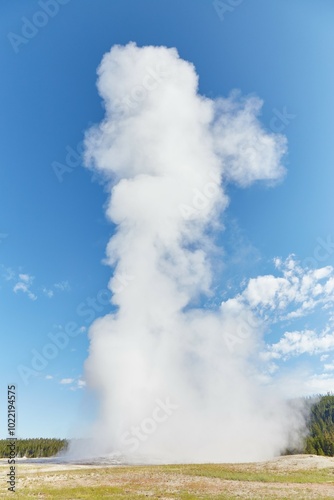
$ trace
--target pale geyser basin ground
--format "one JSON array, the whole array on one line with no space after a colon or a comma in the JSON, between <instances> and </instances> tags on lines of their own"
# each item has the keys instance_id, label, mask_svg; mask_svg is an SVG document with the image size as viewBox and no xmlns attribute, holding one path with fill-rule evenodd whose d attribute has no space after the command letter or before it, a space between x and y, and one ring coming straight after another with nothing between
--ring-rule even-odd
<instances>
[{"instance_id":1,"label":"pale geyser basin ground","mask_svg":"<svg viewBox=\"0 0 334 500\"><path fill-rule=\"evenodd\" d=\"M227 464L165 465L133 465L117 464L111 459L99 459L88 462L65 462L62 458L40 459L19 459L17 463L17 490L14 496L19 499L37 498L42 499L87 499L112 498L116 500L135 499L141 500L147 498L166 500L220 499L218 500L243 498L252 499L327 499L334 498L334 457L326 457L311 455L295 455L276 458L268 461L260 462ZM6 460L0 460L1 475L3 479L0 491L1 498L6 498L14 494L6 491L5 478L7 467Z\"/></svg>"}]
</instances>

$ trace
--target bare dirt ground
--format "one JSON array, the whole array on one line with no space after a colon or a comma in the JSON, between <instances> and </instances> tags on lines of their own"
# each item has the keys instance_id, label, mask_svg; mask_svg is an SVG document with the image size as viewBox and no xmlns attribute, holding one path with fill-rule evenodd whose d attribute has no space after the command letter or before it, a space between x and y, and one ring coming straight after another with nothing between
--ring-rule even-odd
<instances>
[{"instance_id":1,"label":"bare dirt ground","mask_svg":"<svg viewBox=\"0 0 334 500\"><path fill-rule=\"evenodd\" d=\"M313 455L290 455L288 456L284 456L278 457L269 461L254 463L251 464L255 470L266 468L266 470L270 470L275 471L280 470L288 472L300 470L304 470L334 468L334 457L329 457Z\"/></svg>"},{"instance_id":2,"label":"bare dirt ground","mask_svg":"<svg viewBox=\"0 0 334 500\"><path fill-rule=\"evenodd\" d=\"M239 464L186 465L164 466L119 466L63 464L55 463L22 463L17 464L18 478L16 497L45 499L62 498L67 500L92 498L141 499L147 498L164 500L203 499L273 499L334 499L334 458L309 455L296 455L294 456L280 457L266 462ZM0 498L6 498L10 495L6 490L5 477L8 467L4 461L0 461L0 473L2 477L0 488Z\"/></svg>"}]
</instances>

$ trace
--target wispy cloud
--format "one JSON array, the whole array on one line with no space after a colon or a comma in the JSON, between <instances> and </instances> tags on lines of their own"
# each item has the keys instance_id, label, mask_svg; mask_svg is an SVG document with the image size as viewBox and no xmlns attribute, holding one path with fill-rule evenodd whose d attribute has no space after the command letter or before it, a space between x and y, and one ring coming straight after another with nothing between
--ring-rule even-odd
<instances>
[{"instance_id":1,"label":"wispy cloud","mask_svg":"<svg viewBox=\"0 0 334 500\"><path fill-rule=\"evenodd\" d=\"M24 293L32 300L36 300L38 296L37 293L38 291L42 294L50 299L54 297L55 293L60 293L70 291L71 288L68 280L62 280L51 285L45 285L41 286L35 284L35 276L28 273L21 272L21 270L16 271L10 267L2 266L2 276L6 282L14 282L13 289L14 294L20 292Z\"/></svg>"},{"instance_id":2,"label":"wispy cloud","mask_svg":"<svg viewBox=\"0 0 334 500\"><path fill-rule=\"evenodd\" d=\"M269 380L273 374L278 372L278 362L284 362L292 358L304 355L314 356L322 354L321 361L325 360L328 352L334 351L334 329L333 318L334 292L334 269L330 266L317 269L304 268L292 255L285 260L276 258L274 262L277 271L273 274L260 276L247 280L241 293L221 303L221 310L226 318L244 318L245 326L238 339L232 339L233 346L246 344L249 337L253 336L257 337L260 332L269 332L276 326L283 330L278 341L273 343L267 343L264 348L260 347L260 358L264 363L264 371ZM313 315L320 311L328 313L325 325L320 328L300 328L300 324L296 324L301 318ZM329 370L331 365L327 364L324 370Z\"/></svg>"},{"instance_id":3,"label":"wispy cloud","mask_svg":"<svg viewBox=\"0 0 334 500\"><path fill-rule=\"evenodd\" d=\"M59 290L62 291L69 291L70 289L70 285L68 281L66 280L65 280L54 284L54 288Z\"/></svg>"},{"instance_id":4,"label":"wispy cloud","mask_svg":"<svg viewBox=\"0 0 334 500\"><path fill-rule=\"evenodd\" d=\"M285 361L291 357L303 354L315 355L334 350L334 332L329 331L327 328L319 334L313 330L308 330L285 332L281 339L276 343L270 346L267 353L268 358L277 359L283 358Z\"/></svg>"},{"instance_id":5,"label":"wispy cloud","mask_svg":"<svg viewBox=\"0 0 334 500\"><path fill-rule=\"evenodd\" d=\"M30 299L34 301L37 299L37 295L32 291L31 292L31 287L35 277L28 274L19 274L19 281L17 281L13 288L14 293L22 292L27 295Z\"/></svg>"},{"instance_id":6,"label":"wispy cloud","mask_svg":"<svg viewBox=\"0 0 334 500\"><path fill-rule=\"evenodd\" d=\"M316 374L312 375L305 379L305 388L304 392L310 394L324 394L333 391L334 383L334 379L333 374L324 373L320 374Z\"/></svg>"},{"instance_id":7,"label":"wispy cloud","mask_svg":"<svg viewBox=\"0 0 334 500\"><path fill-rule=\"evenodd\" d=\"M84 388L86 386L86 382L82 379L79 379L77 382L78 389L79 388Z\"/></svg>"},{"instance_id":8,"label":"wispy cloud","mask_svg":"<svg viewBox=\"0 0 334 500\"><path fill-rule=\"evenodd\" d=\"M83 389L86 385L86 381L79 376L78 378L64 378L60 380L60 384L68 386L70 390L75 391L81 389Z\"/></svg>"},{"instance_id":9,"label":"wispy cloud","mask_svg":"<svg viewBox=\"0 0 334 500\"><path fill-rule=\"evenodd\" d=\"M60 384L69 385L67 384L72 384L74 381L74 379L72 378L64 378L60 380Z\"/></svg>"},{"instance_id":10,"label":"wispy cloud","mask_svg":"<svg viewBox=\"0 0 334 500\"><path fill-rule=\"evenodd\" d=\"M42 291L48 298L52 298L54 295L54 294L53 290L49 289L45 287L44 288L43 286Z\"/></svg>"},{"instance_id":11,"label":"wispy cloud","mask_svg":"<svg viewBox=\"0 0 334 500\"><path fill-rule=\"evenodd\" d=\"M25 282L27 283L31 283L34 278L34 277L28 275L30 274L19 274L19 278L20 280Z\"/></svg>"},{"instance_id":12,"label":"wispy cloud","mask_svg":"<svg viewBox=\"0 0 334 500\"><path fill-rule=\"evenodd\" d=\"M11 280L15 279L15 275L16 275L12 268L8 267L6 267L2 266L3 276L3 278L7 281L13 281Z\"/></svg>"},{"instance_id":13,"label":"wispy cloud","mask_svg":"<svg viewBox=\"0 0 334 500\"><path fill-rule=\"evenodd\" d=\"M45 286L42 287L42 292L50 299L54 297L56 292L60 293L70 291L70 285L68 281L64 280L59 282L55 283L49 287Z\"/></svg>"},{"instance_id":14,"label":"wispy cloud","mask_svg":"<svg viewBox=\"0 0 334 500\"><path fill-rule=\"evenodd\" d=\"M255 312L264 319L274 322L299 318L313 312L317 306L329 306L333 305L334 299L334 269L330 266L314 270L306 269L300 266L293 256L289 256L284 262L280 259L275 259L275 266L282 276L265 275L250 279L242 292L222 305L223 307L232 302Z\"/></svg>"}]
</instances>

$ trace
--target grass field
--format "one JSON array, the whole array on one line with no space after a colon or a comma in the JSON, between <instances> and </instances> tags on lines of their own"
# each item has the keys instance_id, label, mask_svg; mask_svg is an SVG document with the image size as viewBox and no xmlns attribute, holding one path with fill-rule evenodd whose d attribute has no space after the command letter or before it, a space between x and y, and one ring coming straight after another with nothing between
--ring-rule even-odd
<instances>
[{"instance_id":1,"label":"grass field","mask_svg":"<svg viewBox=\"0 0 334 500\"><path fill-rule=\"evenodd\" d=\"M140 500L149 499L172 500L217 499L221 500L246 498L247 499L304 499L334 499L334 458L308 456L296 456L294 457L283 457L269 462L246 464L224 464L117 467L47 464L19 464L17 468L18 474L17 490L15 494L6 490L6 465L0 465L2 479L0 493L1 498L30 499L61 499L65 500L86 499Z\"/></svg>"}]
</instances>

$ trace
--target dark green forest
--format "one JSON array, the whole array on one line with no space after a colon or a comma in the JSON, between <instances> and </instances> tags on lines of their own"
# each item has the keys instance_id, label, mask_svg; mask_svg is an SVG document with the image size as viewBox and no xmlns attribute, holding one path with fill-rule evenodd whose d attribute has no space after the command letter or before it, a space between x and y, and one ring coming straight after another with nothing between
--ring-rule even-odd
<instances>
[{"instance_id":1,"label":"dark green forest","mask_svg":"<svg viewBox=\"0 0 334 500\"><path fill-rule=\"evenodd\" d=\"M330 456L334 456L334 395L327 394L326 396L318 397L316 401L311 405L311 409L308 421L309 434L306 439L304 453Z\"/></svg>"},{"instance_id":2,"label":"dark green forest","mask_svg":"<svg viewBox=\"0 0 334 500\"><path fill-rule=\"evenodd\" d=\"M307 426L308 432L301 449L286 450L283 454L288 454L301 453L330 456L334 456L334 395L328 394L324 396L316 396L305 400L309 410L307 418ZM65 451L68 445L68 441L59 439L46 439L41 438L37 439L17 439L16 446L17 456L30 458L55 456L61 451ZM4 458L8 457L8 440L0 440L0 457Z\"/></svg>"},{"instance_id":3,"label":"dark green forest","mask_svg":"<svg viewBox=\"0 0 334 500\"><path fill-rule=\"evenodd\" d=\"M18 439L16 442L16 451L17 457L25 457L29 458L44 457L49 457L57 455L61 451L66 449L68 445L67 440L55 439L46 439L40 438L34 439ZM4 458L9 457L8 440L0 440L0 457Z\"/></svg>"}]
</instances>

